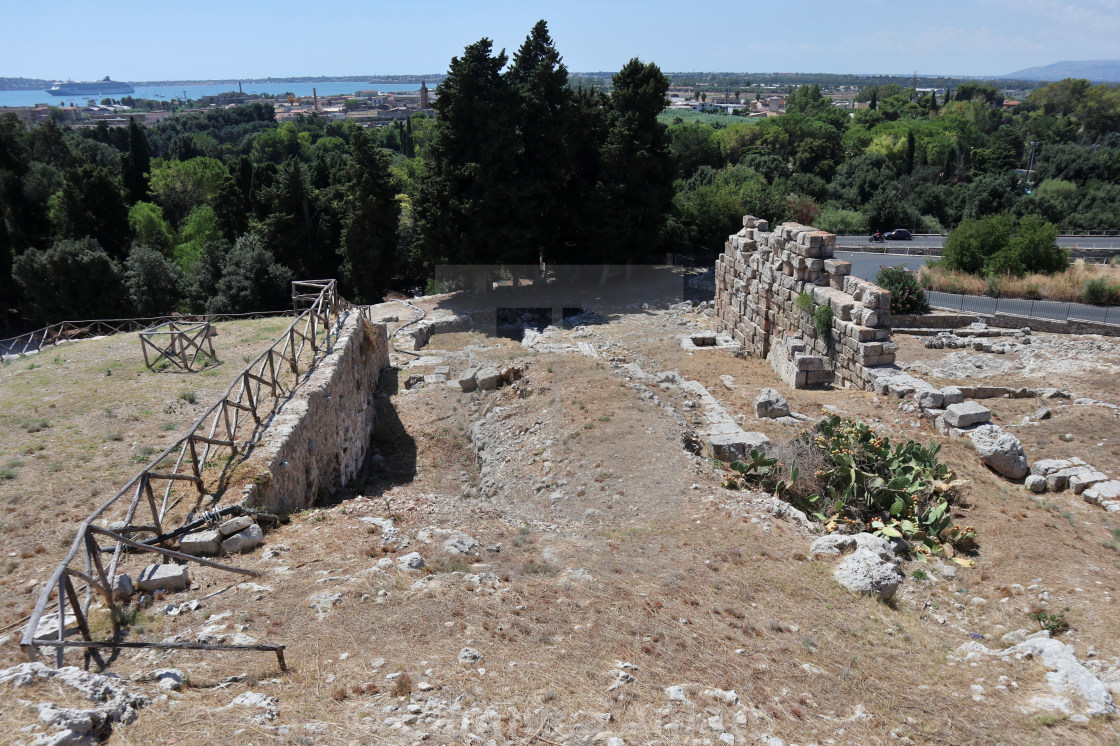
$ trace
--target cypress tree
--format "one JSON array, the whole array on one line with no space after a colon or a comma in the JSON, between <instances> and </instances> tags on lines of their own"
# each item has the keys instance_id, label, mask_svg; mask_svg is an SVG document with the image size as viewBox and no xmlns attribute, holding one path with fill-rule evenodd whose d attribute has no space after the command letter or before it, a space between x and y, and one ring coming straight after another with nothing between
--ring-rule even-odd
<instances>
[{"instance_id":1,"label":"cypress tree","mask_svg":"<svg viewBox=\"0 0 1120 746\"><path fill-rule=\"evenodd\" d=\"M519 197L512 188L512 176L519 147L513 123L513 101L507 80L500 74L508 59L504 51L493 55L491 40L485 38L466 47L462 56L452 58L447 77L438 85L438 99L432 104L437 114L427 152L426 172L420 178L415 203L416 226L423 255L428 266L442 262L461 264L495 264L505 260L517 235L512 231Z\"/></svg>"},{"instance_id":2,"label":"cypress tree","mask_svg":"<svg viewBox=\"0 0 1120 746\"><path fill-rule=\"evenodd\" d=\"M561 256L562 229L573 209L561 196L570 196L565 187L572 175L568 145L573 113L573 93L568 85L568 71L550 36L546 22L541 19L535 26L513 58L513 62L506 75L516 100L515 122L521 147L515 162L514 177L520 204L518 229L521 234L517 241L521 250L516 260L520 263L533 263L541 253L556 262Z\"/></svg>"},{"instance_id":3,"label":"cypress tree","mask_svg":"<svg viewBox=\"0 0 1120 746\"><path fill-rule=\"evenodd\" d=\"M395 251L397 244L400 206L396 199L397 186L390 170L389 157L361 130L355 130L351 140L351 156L346 171L347 180L339 210L342 226L340 246L345 294L357 301L370 303L379 301L393 269Z\"/></svg>"},{"instance_id":4,"label":"cypress tree","mask_svg":"<svg viewBox=\"0 0 1120 746\"><path fill-rule=\"evenodd\" d=\"M127 192L130 204L146 200L148 196L148 189L151 166L150 149L143 129L137 125L134 118L130 117L128 131L129 151L122 160L124 185Z\"/></svg>"}]
</instances>

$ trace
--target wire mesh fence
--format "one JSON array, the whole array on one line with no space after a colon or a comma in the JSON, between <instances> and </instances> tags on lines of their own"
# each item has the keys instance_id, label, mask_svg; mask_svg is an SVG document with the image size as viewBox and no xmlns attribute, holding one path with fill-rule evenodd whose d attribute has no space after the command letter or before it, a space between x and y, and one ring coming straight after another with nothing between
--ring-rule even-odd
<instances>
[{"instance_id":1,"label":"wire mesh fence","mask_svg":"<svg viewBox=\"0 0 1120 746\"><path fill-rule=\"evenodd\" d=\"M1120 306L1101 306L1072 302L979 296L931 291L927 291L927 297L932 307L962 312L988 315L1001 313L1031 318L1058 321L1072 320L1115 325L1120 325Z\"/></svg>"}]
</instances>

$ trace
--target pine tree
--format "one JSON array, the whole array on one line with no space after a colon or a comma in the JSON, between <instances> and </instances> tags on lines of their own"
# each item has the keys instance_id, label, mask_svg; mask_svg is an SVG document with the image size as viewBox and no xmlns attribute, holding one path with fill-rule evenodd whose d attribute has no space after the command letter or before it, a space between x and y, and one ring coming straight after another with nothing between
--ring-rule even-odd
<instances>
[{"instance_id":1,"label":"pine tree","mask_svg":"<svg viewBox=\"0 0 1120 746\"><path fill-rule=\"evenodd\" d=\"M645 64L634 57L614 76L606 139L602 149L602 162L597 194L601 207L601 219L597 221L598 235L595 248L599 261L614 262L638 259L655 248L672 200L675 169L669 149L669 138L666 126L657 121L657 115L663 110L669 85L667 79L654 63Z\"/></svg>"},{"instance_id":2,"label":"pine tree","mask_svg":"<svg viewBox=\"0 0 1120 746\"><path fill-rule=\"evenodd\" d=\"M345 295L356 301L370 303L379 301L392 273L397 243L400 206L396 199L397 186L391 173L389 159L362 130L355 130L351 140L351 156L346 172L347 180L339 210L342 226L340 246Z\"/></svg>"}]
</instances>

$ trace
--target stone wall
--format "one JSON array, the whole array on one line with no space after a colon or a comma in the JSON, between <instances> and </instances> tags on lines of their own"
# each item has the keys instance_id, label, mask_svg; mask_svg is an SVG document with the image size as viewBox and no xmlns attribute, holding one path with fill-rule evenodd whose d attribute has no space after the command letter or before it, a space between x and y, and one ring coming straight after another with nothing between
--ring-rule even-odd
<instances>
[{"instance_id":1,"label":"stone wall","mask_svg":"<svg viewBox=\"0 0 1120 746\"><path fill-rule=\"evenodd\" d=\"M344 322L339 336L332 349L298 388L294 397L281 407L249 458L249 473L258 475L246 489L245 504L275 512L289 512L309 507L317 500L348 484L360 469L367 455L371 431L376 421L374 398L381 371L389 366L386 325L372 323L353 311Z\"/></svg>"},{"instance_id":2,"label":"stone wall","mask_svg":"<svg viewBox=\"0 0 1120 746\"><path fill-rule=\"evenodd\" d=\"M851 263L833 258L836 236L795 222L783 224L771 232L766 221L745 215L742 230L730 237L716 265L716 312L719 323L746 351L766 359L787 383L795 388L831 384L867 389L871 384L864 368L894 364L896 347L890 340L890 293L872 283L850 276ZM815 309L828 304L834 315L828 335L818 336L812 313L801 310L795 302L800 294L811 295Z\"/></svg>"}]
</instances>

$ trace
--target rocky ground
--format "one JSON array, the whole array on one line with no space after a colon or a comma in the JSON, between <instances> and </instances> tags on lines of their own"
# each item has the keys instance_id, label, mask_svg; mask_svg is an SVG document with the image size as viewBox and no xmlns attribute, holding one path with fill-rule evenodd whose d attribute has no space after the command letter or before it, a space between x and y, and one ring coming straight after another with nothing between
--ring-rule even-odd
<instances>
[{"instance_id":1,"label":"rocky ground","mask_svg":"<svg viewBox=\"0 0 1120 746\"><path fill-rule=\"evenodd\" d=\"M132 628L146 639L283 642L291 672L281 672L270 654L122 651L107 670L120 678L93 688L69 675L21 669L7 675L1 741L26 743L86 723L120 743L650 744L1113 743L1120 737L1112 696L1120 696L1120 616L1117 612L1120 519L1070 493L1036 495L982 467L966 439L943 438L931 423L893 398L860 391L792 391L760 360L736 357L734 347L697 347L681 342L712 328L709 310L608 290L581 302L587 313L514 341L485 328L436 334L414 355L396 353L381 396L367 482L267 533L265 547L233 559L263 574L250 582L193 566L190 589L157 600L134 619ZM872 541L835 547L802 515L768 494L723 489L723 475L695 446L713 433L739 427L782 444L829 412L858 417L892 438L944 442L943 459L968 481L959 518L978 529L978 554L918 563ZM1120 360L1120 346L1107 339L1033 335L1023 350L926 349L919 338L900 338L899 360L935 385L988 383L1069 388L1072 398L1050 403L1051 417L1015 429L1031 459L1081 457L1098 468L1119 475L1117 410L1096 403L1120 401L1105 369ZM1012 428L1040 407L1038 400L990 399L993 421ZM435 297L417 303L429 319L473 309L471 298ZM777 390L795 416L756 418L755 401L763 387ZM421 315L414 308L390 303L376 309L396 329ZM855 594L836 581L862 562L875 582ZM1050 639L1029 615L1061 613L1071 629ZM11 636L2 647L7 666L18 661ZM462 374L472 372L480 388L463 392ZM523 298L506 298L506 306L542 305ZM68 712L36 704L51 699Z\"/></svg>"}]
</instances>

